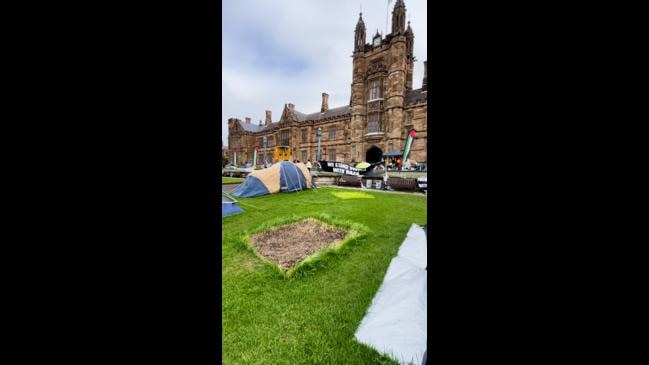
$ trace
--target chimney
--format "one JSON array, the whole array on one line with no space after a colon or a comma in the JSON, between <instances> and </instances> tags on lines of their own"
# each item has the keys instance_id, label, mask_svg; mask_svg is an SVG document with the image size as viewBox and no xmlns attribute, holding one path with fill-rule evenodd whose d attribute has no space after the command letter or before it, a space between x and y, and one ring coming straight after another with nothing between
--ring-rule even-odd
<instances>
[{"instance_id":1,"label":"chimney","mask_svg":"<svg viewBox=\"0 0 649 365\"><path fill-rule=\"evenodd\" d=\"M294 104L290 103L287 104L287 105L290 110L294 110Z\"/></svg>"},{"instance_id":2,"label":"chimney","mask_svg":"<svg viewBox=\"0 0 649 365\"><path fill-rule=\"evenodd\" d=\"M251 119L250 117L246 117L245 119L245 123L249 124L251 123Z\"/></svg>"},{"instance_id":3,"label":"chimney","mask_svg":"<svg viewBox=\"0 0 649 365\"><path fill-rule=\"evenodd\" d=\"M269 110L266 110L265 112L266 114L265 125L268 125L272 123L271 113L273 113Z\"/></svg>"},{"instance_id":4,"label":"chimney","mask_svg":"<svg viewBox=\"0 0 649 365\"><path fill-rule=\"evenodd\" d=\"M326 112L328 109L328 99L329 95L326 93L322 93L322 101L321 112Z\"/></svg>"},{"instance_id":5,"label":"chimney","mask_svg":"<svg viewBox=\"0 0 649 365\"><path fill-rule=\"evenodd\" d=\"M259 126L262 126L262 122L260 118L259 122Z\"/></svg>"},{"instance_id":6,"label":"chimney","mask_svg":"<svg viewBox=\"0 0 649 365\"><path fill-rule=\"evenodd\" d=\"M427 90L427 61L424 61L424 74L422 86L422 90Z\"/></svg>"}]
</instances>

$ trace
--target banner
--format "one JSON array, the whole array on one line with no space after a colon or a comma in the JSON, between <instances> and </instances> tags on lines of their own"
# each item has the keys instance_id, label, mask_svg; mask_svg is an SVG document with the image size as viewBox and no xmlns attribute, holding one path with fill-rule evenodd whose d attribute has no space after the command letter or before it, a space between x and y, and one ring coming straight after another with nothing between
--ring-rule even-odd
<instances>
[{"instance_id":1,"label":"banner","mask_svg":"<svg viewBox=\"0 0 649 365\"><path fill-rule=\"evenodd\" d=\"M362 169L353 167L347 164L339 162L319 161L322 170L328 172L341 173L341 174L357 176L364 175L367 171L366 169Z\"/></svg>"},{"instance_id":2,"label":"banner","mask_svg":"<svg viewBox=\"0 0 649 365\"><path fill-rule=\"evenodd\" d=\"M255 148L253 154L253 159L252 168L254 169L256 167L257 155L259 148L259 146L255 146Z\"/></svg>"}]
</instances>

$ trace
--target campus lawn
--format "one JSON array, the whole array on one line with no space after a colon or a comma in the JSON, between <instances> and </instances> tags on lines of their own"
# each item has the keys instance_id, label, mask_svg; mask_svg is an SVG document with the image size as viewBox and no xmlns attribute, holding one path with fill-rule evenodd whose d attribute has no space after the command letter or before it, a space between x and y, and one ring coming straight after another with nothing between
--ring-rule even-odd
<instances>
[{"instance_id":1,"label":"campus lawn","mask_svg":"<svg viewBox=\"0 0 649 365\"><path fill-rule=\"evenodd\" d=\"M382 281L391 259L395 256L412 223L422 225L426 223L426 197L422 195L411 195L329 188L322 188L298 193L281 193L252 198L236 198L245 212L222 218L222 364L397 364L372 349L356 342L353 336ZM307 214L325 214L335 219L354 222L366 226L369 231L364 237L350 244L339 254L327 258L317 267L300 276L287 279L269 265L264 263L241 242L241 235L274 218Z\"/></svg>"},{"instance_id":2,"label":"campus lawn","mask_svg":"<svg viewBox=\"0 0 649 365\"><path fill-rule=\"evenodd\" d=\"M223 177L222 178L222 185L227 184L238 184L243 182L244 180L245 179L241 178Z\"/></svg>"}]
</instances>

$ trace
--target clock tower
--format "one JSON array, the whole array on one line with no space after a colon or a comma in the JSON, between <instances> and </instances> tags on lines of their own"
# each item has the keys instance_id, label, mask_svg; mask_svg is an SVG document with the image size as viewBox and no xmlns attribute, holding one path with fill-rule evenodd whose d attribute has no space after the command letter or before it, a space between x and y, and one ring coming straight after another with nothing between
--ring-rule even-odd
<instances>
[{"instance_id":1,"label":"clock tower","mask_svg":"<svg viewBox=\"0 0 649 365\"><path fill-rule=\"evenodd\" d=\"M353 73L351 89L351 117L352 143L356 144L359 151L366 151L371 148L387 152L390 146L400 146L405 138L401 127L405 124L406 116L404 111L406 91L412 90L412 76L414 36L411 27L405 28L406 10L403 0L397 0L392 13L392 33L383 36L377 31L369 44L359 45L359 29L362 29L364 39L365 24L360 17L356 27L356 40L353 55ZM364 154L357 156L363 159Z\"/></svg>"}]
</instances>

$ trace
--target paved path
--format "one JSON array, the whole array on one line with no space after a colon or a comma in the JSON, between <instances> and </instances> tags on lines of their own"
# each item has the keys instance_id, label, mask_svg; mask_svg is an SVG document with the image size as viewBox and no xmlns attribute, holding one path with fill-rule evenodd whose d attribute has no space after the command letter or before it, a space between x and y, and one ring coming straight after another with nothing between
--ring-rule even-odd
<instances>
[{"instance_id":1,"label":"paved path","mask_svg":"<svg viewBox=\"0 0 649 365\"><path fill-rule=\"evenodd\" d=\"M241 184L225 184L221 186L223 187L222 188L223 192L229 193Z\"/></svg>"}]
</instances>

